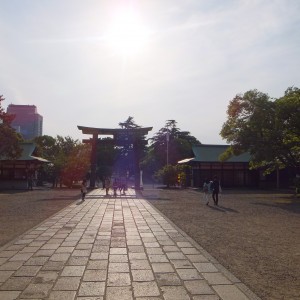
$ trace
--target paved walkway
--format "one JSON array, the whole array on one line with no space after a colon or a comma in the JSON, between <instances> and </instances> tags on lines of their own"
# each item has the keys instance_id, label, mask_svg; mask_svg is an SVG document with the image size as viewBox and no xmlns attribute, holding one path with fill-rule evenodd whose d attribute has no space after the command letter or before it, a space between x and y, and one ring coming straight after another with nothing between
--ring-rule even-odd
<instances>
[{"instance_id":1,"label":"paved walkway","mask_svg":"<svg viewBox=\"0 0 300 300\"><path fill-rule=\"evenodd\" d=\"M146 300L165 299L169 300L202 299L212 300L221 299L235 300L258 299L250 290L224 268L203 249L146 201L135 195L134 190L129 190L126 196L106 197L103 190L95 189L88 194L85 202L79 205L74 203L0 249L0 299L53 299L57 300L86 299L125 300L129 299Z\"/></svg>"}]
</instances>

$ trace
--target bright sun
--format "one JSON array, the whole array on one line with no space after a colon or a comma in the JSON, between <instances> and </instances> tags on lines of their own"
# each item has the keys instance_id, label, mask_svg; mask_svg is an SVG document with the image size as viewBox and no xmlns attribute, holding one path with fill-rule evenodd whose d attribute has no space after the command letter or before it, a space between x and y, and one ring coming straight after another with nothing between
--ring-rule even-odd
<instances>
[{"instance_id":1,"label":"bright sun","mask_svg":"<svg viewBox=\"0 0 300 300\"><path fill-rule=\"evenodd\" d=\"M129 56L133 56L137 54L142 50L146 43L148 37L147 35L147 31L139 14L133 10L128 10L123 9L116 12L108 29L106 38L109 45L114 51L120 55L128 57Z\"/></svg>"}]
</instances>

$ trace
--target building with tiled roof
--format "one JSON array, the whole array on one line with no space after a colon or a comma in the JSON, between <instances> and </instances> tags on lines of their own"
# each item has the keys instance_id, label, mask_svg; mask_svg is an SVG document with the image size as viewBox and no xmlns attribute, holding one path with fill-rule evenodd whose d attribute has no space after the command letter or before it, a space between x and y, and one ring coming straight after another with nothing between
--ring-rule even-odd
<instances>
[{"instance_id":1,"label":"building with tiled roof","mask_svg":"<svg viewBox=\"0 0 300 300\"><path fill-rule=\"evenodd\" d=\"M28 182L29 178L35 180L37 175L37 170L44 164L50 162L45 159L38 157L32 155L36 147L34 143L25 142L20 144L23 151L21 157L15 160L8 160L4 157L0 157L0 189L28 189Z\"/></svg>"},{"instance_id":2,"label":"building with tiled roof","mask_svg":"<svg viewBox=\"0 0 300 300\"><path fill-rule=\"evenodd\" d=\"M233 156L225 162L219 162L219 156L226 151L229 146L227 145L220 145L200 144L202 145L193 146L192 149L194 157L179 161L180 164L188 164L192 166L192 185L201 187L206 179L211 179L215 176L218 176L221 182L223 187L237 187L235 186L243 187L258 186L259 172L257 171L249 170L249 165L250 157L249 153L244 153L238 156Z\"/></svg>"}]
</instances>

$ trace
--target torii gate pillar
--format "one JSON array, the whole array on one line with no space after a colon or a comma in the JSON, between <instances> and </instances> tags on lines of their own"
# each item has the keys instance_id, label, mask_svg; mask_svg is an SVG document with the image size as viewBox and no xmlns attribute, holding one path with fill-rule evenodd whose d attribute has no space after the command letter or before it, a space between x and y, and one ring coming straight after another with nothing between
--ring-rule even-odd
<instances>
[{"instance_id":1,"label":"torii gate pillar","mask_svg":"<svg viewBox=\"0 0 300 300\"><path fill-rule=\"evenodd\" d=\"M96 176L97 158L97 150L98 134L96 133L93 134L92 143L91 160L91 166L90 183L90 187L95 188Z\"/></svg>"}]
</instances>

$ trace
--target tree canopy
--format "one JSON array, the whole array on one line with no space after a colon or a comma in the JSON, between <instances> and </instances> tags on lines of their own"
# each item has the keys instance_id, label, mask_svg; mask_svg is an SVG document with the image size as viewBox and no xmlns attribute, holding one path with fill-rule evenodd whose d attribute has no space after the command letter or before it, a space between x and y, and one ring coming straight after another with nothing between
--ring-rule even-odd
<instances>
[{"instance_id":1,"label":"tree canopy","mask_svg":"<svg viewBox=\"0 0 300 300\"><path fill-rule=\"evenodd\" d=\"M125 135L118 137L118 146L115 146L115 157L114 168L116 172L125 175L128 171L129 175L134 174L134 162L137 157L135 156L139 155L144 156L145 146L147 143L144 136L137 136ZM135 129L142 127L136 123L133 117L129 116L126 121L118 123L122 129ZM139 157L140 160L143 157Z\"/></svg>"},{"instance_id":2,"label":"tree canopy","mask_svg":"<svg viewBox=\"0 0 300 300\"><path fill-rule=\"evenodd\" d=\"M179 165L179 164L175 166L170 165L166 165L161 169L154 174L154 178L159 181L160 181L168 187L177 185L183 187L189 186L190 179L191 175L191 166L187 165Z\"/></svg>"},{"instance_id":3,"label":"tree canopy","mask_svg":"<svg viewBox=\"0 0 300 300\"><path fill-rule=\"evenodd\" d=\"M200 143L195 137L190 135L190 132L186 131L181 131L177 126L177 122L174 120L167 120L165 126L160 129L154 136L151 140L151 144L158 160L162 166L167 164L167 156L168 158L168 163L175 165L180 160L189 157L193 156L192 149L192 145L199 145Z\"/></svg>"},{"instance_id":4,"label":"tree canopy","mask_svg":"<svg viewBox=\"0 0 300 300\"><path fill-rule=\"evenodd\" d=\"M251 156L251 160L250 164L252 168L266 167L266 173L278 168L290 167L299 168L300 156L300 89L293 87L287 89L283 97L276 99L272 99L266 94L255 90L251 90L241 95L237 95L234 99L230 101L227 112L228 117L226 122L223 125L220 133L223 138L231 145L228 149L220 158L223 162L231 156L240 154L244 152L249 152Z\"/></svg>"},{"instance_id":5,"label":"tree canopy","mask_svg":"<svg viewBox=\"0 0 300 300\"><path fill-rule=\"evenodd\" d=\"M147 150L147 154L141 164L142 169L143 169L148 177L150 177L156 172L161 169L166 165L170 164L175 166L179 160L193 156L192 150L192 146L201 144L198 140L187 131L181 131L177 126L177 122L174 120L167 120L164 127L163 127L150 139L151 143Z\"/></svg>"},{"instance_id":6,"label":"tree canopy","mask_svg":"<svg viewBox=\"0 0 300 300\"><path fill-rule=\"evenodd\" d=\"M119 126L124 129L136 128L140 128L140 126L136 124L133 117L129 116L124 122L119 122Z\"/></svg>"},{"instance_id":7,"label":"tree canopy","mask_svg":"<svg viewBox=\"0 0 300 300\"><path fill-rule=\"evenodd\" d=\"M32 140L36 143L35 155L42 157L52 162L52 164L44 166L44 170L47 178L53 180L54 184L59 179L61 184L64 182L67 186L71 186L73 182L81 180L87 175L90 162L90 145L85 145L76 140L75 140L68 136L66 137L58 136L55 138L45 135L36 137Z\"/></svg>"}]
</instances>

